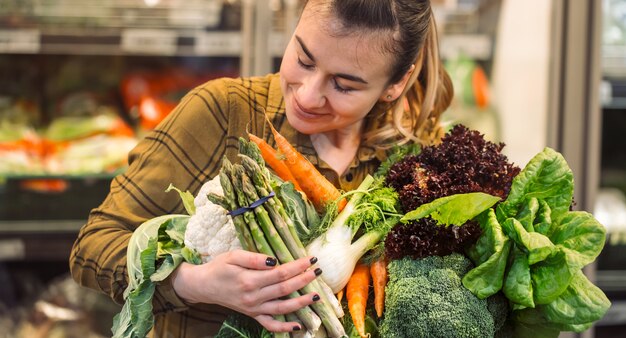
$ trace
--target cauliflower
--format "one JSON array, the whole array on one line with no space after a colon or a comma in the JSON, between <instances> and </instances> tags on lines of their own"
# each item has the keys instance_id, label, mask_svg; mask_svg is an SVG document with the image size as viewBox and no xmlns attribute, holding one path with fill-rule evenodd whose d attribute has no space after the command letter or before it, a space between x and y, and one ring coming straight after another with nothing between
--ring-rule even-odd
<instances>
[{"instance_id":1,"label":"cauliflower","mask_svg":"<svg viewBox=\"0 0 626 338\"><path fill-rule=\"evenodd\" d=\"M229 251L242 248L233 223L231 218L225 209L219 205L213 203L206 197L209 192L224 196L219 179L218 175L211 180L205 183L201 188L194 200L194 204L196 208L195 214L190 217L185 234L184 242L187 247L197 250L202 256L202 261L207 262L217 255Z\"/></svg>"}]
</instances>

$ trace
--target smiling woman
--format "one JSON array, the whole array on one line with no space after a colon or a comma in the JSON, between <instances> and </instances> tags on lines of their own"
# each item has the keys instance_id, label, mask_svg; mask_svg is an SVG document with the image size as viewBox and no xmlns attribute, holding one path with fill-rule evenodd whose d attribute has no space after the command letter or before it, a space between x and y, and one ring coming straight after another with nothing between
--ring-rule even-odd
<instances>
[{"instance_id":1,"label":"smiling woman","mask_svg":"<svg viewBox=\"0 0 626 338\"><path fill-rule=\"evenodd\" d=\"M335 186L346 191L356 189L367 175L374 172L386 155L385 151L395 144L417 143L423 145L437 143L442 133L438 117L448 107L452 94L451 83L439 60L436 31L429 0L310 0L305 5L298 24L285 52L279 74L271 74L261 77L212 80L190 91L173 111L130 153L128 170L113 180L110 193L99 207L93 210L74 245L70 261L73 278L80 284L100 290L121 303L128 282L127 251L130 236L145 221L162 215L185 212L177 197L162 191L171 184L196 195L202 184L217 175L223 159L238 161L237 140L251 133L274 145L266 119ZM268 256L239 250L221 254L201 266L182 262L164 281L156 283L152 304L155 321L151 337L195 337L215 334L228 314L235 310L254 319L271 332L290 332L302 328L298 322L276 320L275 316L293 312L317 302L320 298L310 292L289 300L282 297L300 290L322 273L310 270L311 260L305 259L275 266L267 265Z\"/></svg>"}]
</instances>

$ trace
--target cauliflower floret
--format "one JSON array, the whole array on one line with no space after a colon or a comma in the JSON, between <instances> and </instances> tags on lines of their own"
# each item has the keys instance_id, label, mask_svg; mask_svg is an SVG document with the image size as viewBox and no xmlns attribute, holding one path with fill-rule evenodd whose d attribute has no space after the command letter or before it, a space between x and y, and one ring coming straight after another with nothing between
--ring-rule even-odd
<instances>
[{"instance_id":1,"label":"cauliflower floret","mask_svg":"<svg viewBox=\"0 0 626 338\"><path fill-rule=\"evenodd\" d=\"M210 191L223 196L223 192L219 181L219 177L217 177L207 182L201 187L200 191L193 201L196 207L196 213L190 217L185 234L185 245L198 251L202 256L202 261L207 262L217 255L228 251L242 248L240 243L232 220L225 209L219 205L212 203L206 196Z\"/></svg>"},{"instance_id":2,"label":"cauliflower floret","mask_svg":"<svg viewBox=\"0 0 626 338\"><path fill-rule=\"evenodd\" d=\"M218 195L223 196L224 195L219 178L219 175L217 175L212 179L204 183L194 200L194 205L195 203L196 208L199 208L206 204L209 201L206 196L210 193L214 193Z\"/></svg>"}]
</instances>

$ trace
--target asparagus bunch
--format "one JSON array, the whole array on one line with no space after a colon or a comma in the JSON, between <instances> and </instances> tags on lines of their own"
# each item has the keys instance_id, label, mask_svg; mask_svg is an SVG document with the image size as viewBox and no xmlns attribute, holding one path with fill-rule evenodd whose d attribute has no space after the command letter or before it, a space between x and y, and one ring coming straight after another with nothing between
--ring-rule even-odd
<instances>
[{"instance_id":1,"label":"asparagus bunch","mask_svg":"<svg viewBox=\"0 0 626 338\"><path fill-rule=\"evenodd\" d=\"M308 255L297 234L293 222L278 198L270 198L265 202L232 218L244 249L265 254L276 258L281 263L287 263ZM256 145L240 140L240 152L241 164L232 164L228 159L224 158L220 172L220 182L224 191L224 198L209 196L213 201L218 202L230 210L234 210L249 206L263 198L269 196L273 192L270 174L265 167ZM346 335L344 329L338 318L344 314L337 299L330 290L321 280L315 280L298 292L294 292L286 297L297 297L301 294L316 293L320 295L321 300L288 316L292 318L297 318L311 335L315 334L318 330L324 330L331 337L341 337Z\"/></svg>"}]
</instances>

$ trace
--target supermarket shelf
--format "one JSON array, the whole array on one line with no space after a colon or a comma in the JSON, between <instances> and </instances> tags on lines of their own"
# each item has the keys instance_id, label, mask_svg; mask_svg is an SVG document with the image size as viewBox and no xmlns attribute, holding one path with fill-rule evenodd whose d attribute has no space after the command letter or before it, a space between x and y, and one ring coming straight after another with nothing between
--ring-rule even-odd
<instances>
[{"instance_id":1,"label":"supermarket shelf","mask_svg":"<svg viewBox=\"0 0 626 338\"><path fill-rule=\"evenodd\" d=\"M50 233L65 234L69 233L74 234L78 232L78 231L85 222L84 220L58 220L54 221L46 220L30 220L26 221L0 221L0 236L5 237L5 236L29 234L43 234Z\"/></svg>"},{"instance_id":2,"label":"supermarket shelf","mask_svg":"<svg viewBox=\"0 0 626 338\"><path fill-rule=\"evenodd\" d=\"M0 262L9 261L67 261L73 244L76 239L78 232L84 221L78 221L69 220L67 221L4 221L0 222Z\"/></svg>"},{"instance_id":3,"label":"supermarket shelf","mask_svg":"<svg viewBox=\"0 0 626 338\"><path fill-rule=\"evenodd\" d=\"M603 45L602 48L602 62L603 74L606 76L620 78L626 78L626 45Z\"/></svg>"},{"instance_id":4,"label":"supermarket shelf","mask_svg":"<svg viewBox=\"0 0 626 338\"><path fill-rule=\"evenodd\" d=\"M602 108L611 109L621 109L626 110L626 98L612 98L611 100L605 103L604 102Z\"/></svg>"},{"instance_id":5,"label":"supermarket shelf","mask_svg":"<svg viewBox=\"0 0 626 338\"><path fill-rule=\"evenodd\" d=\"M215 31L141 28L105 29L56 29L0 29L0 54L57 54L80 55L147 55L170 56L211 56L238 57L242 51L242 33L238 31Z\"/></svg>"}]
</instances>

